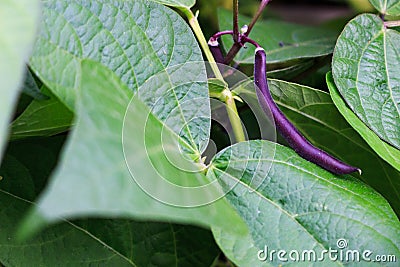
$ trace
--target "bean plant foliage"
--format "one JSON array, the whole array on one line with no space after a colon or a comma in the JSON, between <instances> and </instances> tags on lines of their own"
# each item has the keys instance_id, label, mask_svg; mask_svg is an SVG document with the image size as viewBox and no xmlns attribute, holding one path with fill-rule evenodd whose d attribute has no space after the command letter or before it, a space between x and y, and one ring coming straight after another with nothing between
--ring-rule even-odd
<instances>
[{"instance_id":1,"label":"bean plant foliage","mask_svg":"<svg viewBox=\"0 0 400 267\"><path fill-rule=\"evenodd\" d=\"M377 14L359 14L339 30L293 24L277 19L258 20L248 37L265 49L268 74L274 77L296 77L313 69L314 64L331 63L331 70L325 69L327 90L317 89L288 80L269 79L268 83L273 99L288 119L311 143L343 161L361 169L363 174L337 175L303 158L276 135L272 115L264 114L264 124L257 115L262 103L250 77L237 83L230 80L238 70L215 64L197 18L192 12L195 0L22 0L0 2L0 160L0 265L9 266L223 266L281 266L285 265L316 266L398 266L400 258L400 34L396 28L400 23L384 19L400 16L399 1L370 0ZM247 44L234 59L237 67L245 72L253 67L255 50ZM220 9L218 13L220 31L232 30L232 12ZM227 54L236 39L225 35L219 42ZM343 257L348 250L360 252L360 261ZM239 16L239 25L250 24L251 17ZM220 134L230 136L230 145L226 143ZM377 254L386 257L386 262L378 262ZM304 251L313 251L316 255L304 255ZM325 251L336 250L335 257ZM278 257L278 250L287 251Z\"/></svg>"}]
</instances>

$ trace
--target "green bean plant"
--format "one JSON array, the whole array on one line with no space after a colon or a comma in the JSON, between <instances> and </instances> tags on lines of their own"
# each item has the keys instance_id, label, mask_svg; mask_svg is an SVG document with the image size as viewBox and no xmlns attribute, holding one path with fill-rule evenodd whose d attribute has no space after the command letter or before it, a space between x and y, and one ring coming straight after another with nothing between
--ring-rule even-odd
<instances>
[{"instance_id":1,"label":"green bean plant","mask_svg":"<svg viewBox=\"0 0 400 267\"><path fill-rule=\"evenodd\" d=\"M374 12L359 14L342 24L337 21L314 26L291 23L270 15L277 1L261 0L252 18L241 15L239 1L222 1L231 8L214 10L218 17L218 29L212 36L204 36L209 30L199 23L202 13L194 12L195 0L19 0L0 2L0 266L342 266L398 266L400 259L400 23L400 2L396 0L370 0ZM202 6L208 6L208 1L198 0Z\"/></svg>"}]
</instances>

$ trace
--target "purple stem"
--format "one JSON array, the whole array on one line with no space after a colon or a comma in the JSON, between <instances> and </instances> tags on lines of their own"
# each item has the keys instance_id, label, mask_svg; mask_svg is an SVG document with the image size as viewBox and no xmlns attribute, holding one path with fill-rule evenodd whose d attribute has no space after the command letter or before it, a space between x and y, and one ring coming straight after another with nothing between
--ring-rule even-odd
<instances>
[{"instance_id":1,"label":"purple stem","mask_svg":"<svg viewBox=\"0 0 400 267\"><path fill-rule=\"evenodd\" d=\"M234 32L231 30L225 30L227 31L223 31L215 33L210 39L210 41L217 41L221 36L226 35L233 35Z\"/></svg>"},{"instance_id":2,"label":"purple stem","mask_svg":"<svg viewBox=\"0 0 400 267\"><path fill-rule=\"evenodd\" d=\"M244 36L248 37L254 26L257 21L261 15L266 6L271 0L262 0L259 7L250 24L247 30L242 36ZM234 42L233 46L231 48L226 55L224 63L228 65L232 61L243 46L244 45L243 38L242 41L239 37L239 42Z\"/></svg>"},{"instance_id":3,"label":"purple stem","mask_svg":"<svg viewBox=\"0 0 400 267\"><path fill-rule=\"evenodd\" d=\"M218 40L221 36L226 35L233 35L234 33L234 31L228 30L227 31L223 31L215 33L209 40L208 42L209 48L211 52L212 53L216 63L224 64L224 56L222 52L221 48L218 42Z\"/></svg>"},{"instance_id":4,"label":"purple stem","mask_svg":"<svg viewBox=\"0 0 400 267\"><path fill-rule=\"evenodd\" d=\"M247 36L249 36L250 33L256 23L264 10L267 5L271 0L262 0L260 5L250 24L249 24L247 32L244 34Z\"/></svg>"},{"instance_id":5,"label":"purple stem","mask_svg":"<svg viewBox=\"0 0 400 267\"><path fill-rule=\"evenodd\" d=\"M238 42L239 40L239 27L238 23L239 7L239 0L233 0L233 38L234 42Z\"/></svg>"},{"instance_id":6,"label":"purple stem","mask_svg":"<svg viewBox=\"0 0 400 267\"><path fill-rule=\"evenodd\" d=\"M246 43L250 43L256 47L256 49L260 48L262 49L260 45L255 41L253 39L246 37L248 36L242 35L241 38L241 43L244 44Z\"/></svg>"}]
</instances>

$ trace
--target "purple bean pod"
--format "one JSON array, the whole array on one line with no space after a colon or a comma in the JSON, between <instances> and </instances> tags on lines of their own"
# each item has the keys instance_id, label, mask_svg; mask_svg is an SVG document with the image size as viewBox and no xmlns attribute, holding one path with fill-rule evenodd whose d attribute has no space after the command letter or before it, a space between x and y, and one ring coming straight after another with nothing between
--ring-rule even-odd
<instances>
[{"instance_id":1,"label":"purple bean pod","mask_svg":"<svg viewBox=\"0 0 400 267\"><path fill-rule=\"evenodd\" d=\"M214 58L216 63L223 64L224 62L224 56L217 40L214 40L210 39L208 43L209 48Z\"/></svg>"},{"instance_id":2,"label":"purple bean pod","mask_svg":"<svg viewBox=\"0 0 400 267\"><path fill-rule=\"evenodd\" d=\"M339 175L352 173L357 171L361 174L361 169L349 165L335 158L324 151L312 145L294 126L285 116L278 107L274 101L269 90L266 74L266 55L264 49L258 46L256 49L255 55L254 78L256 87L260 90L256 90L260 105L267 114L272 113L278 131L288 143L295 151L299 155L309 161L314 163L331 172Z\"/></svg>"}]
</instances>

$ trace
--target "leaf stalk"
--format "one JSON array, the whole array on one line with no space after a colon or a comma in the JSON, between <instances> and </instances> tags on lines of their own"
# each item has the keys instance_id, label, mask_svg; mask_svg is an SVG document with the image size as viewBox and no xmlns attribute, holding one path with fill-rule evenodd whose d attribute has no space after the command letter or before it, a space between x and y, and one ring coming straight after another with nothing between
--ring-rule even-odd
<instances>
[{"instance_id":1,"label":"leaf stalk","mask_svg":"<svg viewBox=\"0 0 400 267\"><path fill-rule=\"evenodd\" d=\"M208 43L205 38L197 19L197 18L190 9L186 8L179 9L185 14L191 27L199 42L206 57L209 62L213 72L216 78L222 81L224 81L223 77L221 73L209 48ZM228 88L226 88L226 96L225 103L227 107L228 116L237 142L241 142L246 141L244 132L235 102L235 98L234 97ZM229 90L229 94L227 93Z\"/></svg>"}]
</instances>

